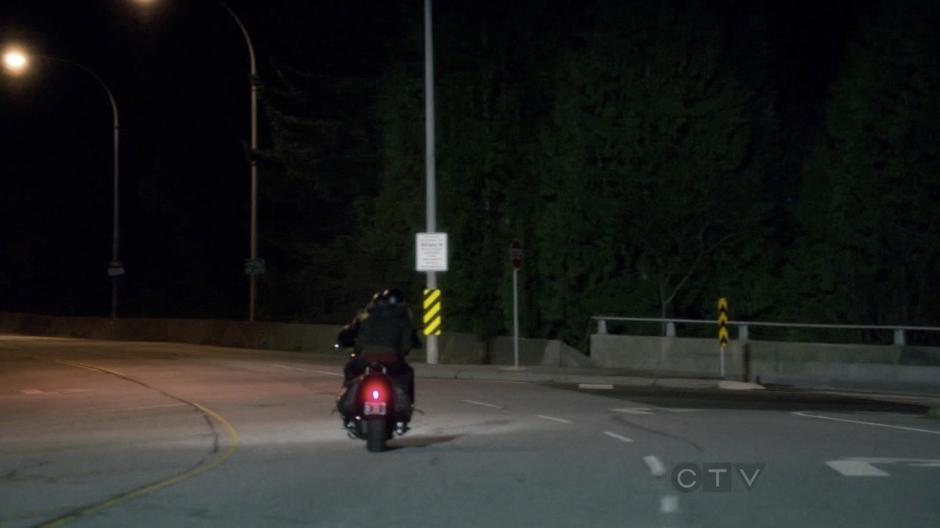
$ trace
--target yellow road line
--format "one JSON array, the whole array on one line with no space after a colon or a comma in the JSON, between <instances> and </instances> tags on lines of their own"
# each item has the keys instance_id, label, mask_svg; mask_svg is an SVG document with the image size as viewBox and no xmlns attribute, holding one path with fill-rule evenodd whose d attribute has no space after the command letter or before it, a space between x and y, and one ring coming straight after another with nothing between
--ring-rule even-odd
<instances>
[{"instance_id":1,"label":"yellow road line","mask_svg":"<svg viewBox=\"0 0 940 528\"><path fill-rule=\"evenodd\" d=\"M145 485L129 492L38 525L41 528L52 528L61 526L78 519L122 504L145 495L168 487L206 472L222 464L237 451L239 443L238 432L231 423L218 413L202 405L173 396L173 398L190 405L217 422L225 429L230 439L229 446L225 451L193 468L181 474L160 481ZM57 360L58 363L116 376L150 388L145 384L118 372L108 369L66 360Z\"/></svg>"}]
</instances>

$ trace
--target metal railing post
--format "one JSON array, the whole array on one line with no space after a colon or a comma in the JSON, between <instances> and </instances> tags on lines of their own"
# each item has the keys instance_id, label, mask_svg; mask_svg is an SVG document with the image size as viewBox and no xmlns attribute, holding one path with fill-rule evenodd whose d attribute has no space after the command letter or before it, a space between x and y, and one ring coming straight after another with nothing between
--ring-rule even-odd
<instances>
[{"instance_id":1,"label":"metal railing post","mask_svg":"<svg viewBox=\"0 0 940 528\"><path fill-rule=\"evenodd\" d=\"M897 328L899 329L894 329L893 333L894 337L894 345L902 346L906 345L906 339L905 330L901 328Z\"/></svg>"}]
</instances>

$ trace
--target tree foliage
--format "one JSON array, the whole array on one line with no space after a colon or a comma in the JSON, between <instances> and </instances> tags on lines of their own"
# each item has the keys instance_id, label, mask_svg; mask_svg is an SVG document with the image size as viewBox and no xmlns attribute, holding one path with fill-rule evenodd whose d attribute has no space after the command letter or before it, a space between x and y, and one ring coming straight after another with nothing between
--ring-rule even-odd
<instances>
[{"instance_id":1,"label":"tree foliage","mask_svg":"<svg viewBox=\"0 0 940 528\"><path fill-rule=\"evenodd\" d=\"M843 29L817 28L847 37L845 47L833 46L816 64L839 66L800 80L809 69L786 59L786 48L804 44L781 36L775 7L689 0L685 2L561 2L553 13L525 2L500 7L450 1L435 19L438 228L450 235L450 270L439 277L445 292L445 329L489 336L511 329L511 270L507 251L512 238L523 241L525 262L521 275L524 334L582 343L592 314L713 317L716 297L729 296L736 317L845 322L936 322L940 289L934 270L940 256L940 217L932 209L940 196L937 149L938 125L936 8L926 2L860 8ZM414 271L414 233L424 230L424 101L420 14L403 7L407 36L388 46L388 63L373 80L311 77L303 72L286 73L268 102L280 171L270 206L284 215L278 231L265 241L293 275L271 294L271 314L290 313L308 319L335 319L373 289L395 283L418 297L424 278ZM340 112L313 104L325 90L328 101L347 96L358 102ZM284 309L292 295L321 299Z\"/></svg>"},{"instance_id":2,"label":"tree foliage","mask_svg":"<svg viewBox=\"0 0 940 528\"><path fill-rule=\"evenodd\" d=\"M940 105L934 95L940 79L937 55L940 48L934 27L940 13L932 2L918 3L872 9L863 14L856 35L851 39L842 68L831 87L824 132L804 174L801 199L797 209L801 230L801 245L793 264L810 314L823 320L895 323L936 322L937 267L940 248L940 217L935 210L940 196L940 155L936 141L940 134Z\"/></svg>"}]
</instances>

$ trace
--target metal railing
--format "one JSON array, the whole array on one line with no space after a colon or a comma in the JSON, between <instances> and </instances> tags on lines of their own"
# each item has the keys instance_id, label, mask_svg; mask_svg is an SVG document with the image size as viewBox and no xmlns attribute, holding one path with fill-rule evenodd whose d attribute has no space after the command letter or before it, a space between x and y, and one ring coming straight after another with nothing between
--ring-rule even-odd
<instances>
[{"instance_id":1,"label":"metal railing","mask_svg":"<svg viewBox=\"0 0 940 528\"><path fill-rule=\"evenodd\" d=\"M828 324L739 321L729 321L727 326L736 326L738 330L738 340L747 342L750 338L749 327L801 328L818 329L853 330L889 330L893 332L893 345L907 345L907 332L940 332L940 327L915 326L907 325L850 325ZM672 318L625 317L601 315L591 317L597 324L597 334L608 334L607 325L608 321L619 322L630 322L657 323L665 325L665 337L676 337L676 323L693 324L717 325L717 321L713 320Z\"/></svg>"}]
</instances>

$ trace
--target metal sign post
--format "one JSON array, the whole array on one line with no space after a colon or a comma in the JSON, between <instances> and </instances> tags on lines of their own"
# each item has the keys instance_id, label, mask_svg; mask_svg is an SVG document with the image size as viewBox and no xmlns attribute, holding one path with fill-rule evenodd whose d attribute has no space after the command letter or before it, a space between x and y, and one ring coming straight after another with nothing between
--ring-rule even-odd
<instances>
[{"instance_id":1,"label":"metal sign post","mask_svg":"<svg viewBox=\"0 0 940 528\"><path fill-rule=\"evenodd\" d=\"M448 238L446 233L417 233L416 238L416 271L421 272L427 272L431 277L434 273L448 271ZM442 331L441 299L442 294L440 289L427 287L424 291L423 302L422 324L423 332L426 337L426 344L434 343L434 348L428 345L426 361L430 364L436 364L438 360L437 340Z\"/></svg>"},{"instance_id":2,"label":"metal sign post","mask_svg":"<svg viewBox=\"0 0 940 528\"><path fill-rule=\"evenodd\" d=\"M426 134L426 227L427 233L436 233L436 185L435 140L434 95L433 42L433 32L431 0L425 0L424 13L425 86ZM428 364L438 364L438 339L436 335L428 335L426 341L426 360ZM435 271L427 270L426 290L437 290L437 279Z\"/></svg>"},{"instance_id":3,"label":"metal sign post","mask_svg":"<svg viewBox=\"0 0 940 528\"><path fill-rule=\"evenodd\" d=\"M510 253L513 270L513 318L514 338L513 342L514 356L514 368L519 369L519 327L518 304L518 273L522 263L522 250L521 243L517 240L513 240L511 244Z\"/></svg>"}]
</instances>

